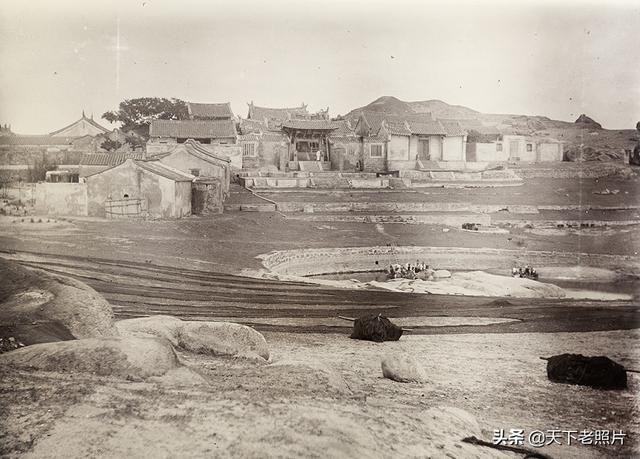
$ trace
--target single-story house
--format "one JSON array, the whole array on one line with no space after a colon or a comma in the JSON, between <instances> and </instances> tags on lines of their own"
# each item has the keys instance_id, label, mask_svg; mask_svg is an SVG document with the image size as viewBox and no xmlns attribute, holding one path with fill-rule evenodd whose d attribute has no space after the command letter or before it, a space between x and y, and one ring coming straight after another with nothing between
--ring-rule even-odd
<instances>
[{"instance_id":1,"label":"single-story house","mask_svg":"<svg viewBox=\"0 0 640 459\"><path fill-rule=\"evenodd\" d=\"M78 170L79 177L86 177L118 165L124 163L127 159L142 160L144 156L142 152L138 151L136 152L123 152L101 153L93 153L83 154L79 161ZM63 165L57 168L62 169Z\"/></svg>"},{"instance_id":2,"label":"single-story house","mask_svg":"<svg viewBox=\"0 0 640 459\"><path fill-rule=\"evenodd\" d=\"M157 160L138 160L128 159L123 163L88 176L84 179L87 187L87 215L111 218L136 216L158 218L180 218L191 214L191 197L193 176L164 164Z\"/></svg>"},{"instance_id":3,"label":"single-story house","mask_svg":"<svg viewBox=\"0 0 640 459\"><path fill-rule=\"evenodd\" d=\"M231 160L227 157L215 150L213 150L192 140L187 140L186 143L174 145L174 148L166 152L153 155L148 159L155 159L166 165L196 177L205 178L218 178L221 184L223 193L226 195L229 190ZM220 150L226 147L222 147L217 150Z\"/></svg>"},{"instance_id":4,"label":"single-story house","mask_svg":"<svg viewBox=\"0 0 640 459\"><path fill-rule=\"evenodd\" d=\"M449 162L458 164L466 162L466 132L456 121L444 120L433 120L428 114L416 116L400 116L374 112L361 112L355 127L355 135L361 139L361 144L359 164L364 171L377 171L411 169L419 169L425 161Z\"/></svg>"},{"instance_id":5,"label":"single-story house","mask_svg":"<svg viewBox=\"0 0 640 459\"><path fill-rule=\"evenodd\" d=\"M498 139L488 142L472 142L467 147L468 155L480 162L498 162L505 161L528 162L538 162L563 161L563 142L557 140L552 138L506 134L498 137Z\"/></svg>"}]
</instances>

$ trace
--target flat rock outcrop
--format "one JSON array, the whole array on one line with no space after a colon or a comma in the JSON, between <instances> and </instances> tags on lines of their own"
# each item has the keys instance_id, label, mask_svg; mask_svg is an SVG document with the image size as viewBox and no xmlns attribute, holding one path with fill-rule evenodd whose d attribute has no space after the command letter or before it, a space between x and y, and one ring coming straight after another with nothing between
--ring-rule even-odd
<instances>
[{"instance_id":1,"label":"flat rock outcrop","mask_svg":"<svg viewBox=\"0 0 640 459\"><path fill-rule=\"evenodd\" d=\"M129 337L125 338L94 338L36 344L0 355L0 362L17 368L42 371L86 373L102 376L142 379L153 376L160 376L179 366L178 358L168 341L158 338L144 338Z\"/></svg>"},{"instance_id":2,"label":"flat rock outcrop","mask_svg":"<svg viewBox=\"0 0 640 459\"><path fill-rule=\"evenodd\" d=\"M255 358L268 360L270 355L268 345L262 334L247 326L234 323L223 322L185 321L169 316L153 316L145 318L123 320L117 323L118 331L124 336L153 336L165 338L176 347L185 351L210 355Z\"/></svg>"},{"instance_id":3,"label":"flat rock outcrop","mask_svg":"<svg viewBox=\"0 0 640 459\"><path fill-rule=\"evenodd\" d=\"M3 280L0 284L0 334L13 336L26 345L60 340L117 336L112 309L108 302L97 292L87 285L68 277L22 266L18 263L0 258L0 276Z\"/></svg>"}]
</instances>

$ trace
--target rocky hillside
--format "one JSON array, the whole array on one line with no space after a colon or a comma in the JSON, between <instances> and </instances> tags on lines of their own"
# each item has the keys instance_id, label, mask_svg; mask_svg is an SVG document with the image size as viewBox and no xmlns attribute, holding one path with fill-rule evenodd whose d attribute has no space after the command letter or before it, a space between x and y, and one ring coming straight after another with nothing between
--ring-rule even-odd
<instances>
[{"instance_id":1,"label":"rocky hillside","mask_svg":"<svg viewBox=\"0 0 640 459\"><path fill-rule=\"evenodd\" d=\"M356 108L346 114L345 118L357 117L360 111L370 111L395 115L410 115L430 113L436 119L454 119L462 121L462 125L469 129L477 125L495 128L502 134L515 134L554 138L565 142L566 159L572 161L620 161L625 159L625 150L632 150L639 137L634 129L622 130L604 130L601 125L585 114L581 115L574 123L551 119L545 116L540 116L509 114L485 114L461 105L452 105L440 100L431 100L407 102L392 96L383 96L364 106Z\"/></svg>"}]
</instances>

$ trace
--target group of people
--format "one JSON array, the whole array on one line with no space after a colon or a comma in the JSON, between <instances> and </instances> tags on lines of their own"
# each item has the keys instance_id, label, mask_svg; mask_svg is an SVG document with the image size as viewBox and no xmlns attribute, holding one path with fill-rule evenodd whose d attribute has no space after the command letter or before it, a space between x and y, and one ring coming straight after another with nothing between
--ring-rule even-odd
<instances>
[{"instance_id":1,"label":"group of people","mask_svg":"<svg viewBox=\"0 0 640 459\"><path fill-rule=\"evenodd\" d=\"M423 271L429 270L429 265L426 265L424 262L416 261L416 264L413 265L409 263L402 265L397 263L395 264L391 264L386 271L389 279L403 278L408 279L416 279L417 274Z\"/></svg>"},{"instance_id":2,"label":"group of people","mask_svg":"<svg viewBox=\"0 0 640 459\"><path fill-rule=\"evenodd\" d=\"M527 265L524 268L520 267L512 267L512 276L515 277L525 278L529 278L538 279L538 274L534 267Z\"/></svg>"}]
</instances>

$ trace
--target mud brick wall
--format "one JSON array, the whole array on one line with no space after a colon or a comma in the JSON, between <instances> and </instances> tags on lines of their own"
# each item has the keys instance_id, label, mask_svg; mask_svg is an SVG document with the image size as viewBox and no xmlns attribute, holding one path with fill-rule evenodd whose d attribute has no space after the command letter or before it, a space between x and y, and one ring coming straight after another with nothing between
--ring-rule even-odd
<instances>
[{"instance_id":1,"label":"mud brick wall","mask_svg":"<svg viewBox=\"0 0 640 459\"><path fill-rule=\"evenodd\" d=\"M54 183L42 182L36 184L35 193L35 211L39 214L55 215L74 216L84 216L88 215L87 185L84 183Z\"/></svg>"}]
</instances>

